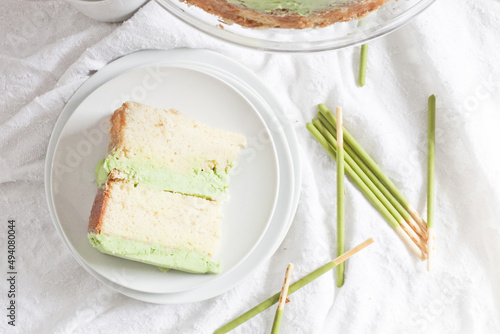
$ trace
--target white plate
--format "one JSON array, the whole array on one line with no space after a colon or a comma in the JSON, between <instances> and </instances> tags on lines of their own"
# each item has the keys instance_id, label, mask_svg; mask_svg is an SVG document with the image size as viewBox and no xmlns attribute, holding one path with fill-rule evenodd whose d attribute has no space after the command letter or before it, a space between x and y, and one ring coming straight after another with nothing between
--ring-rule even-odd
<instances>
[{"instance_id":1,"label":"white plate","mask_svg":"<svg viewBox=\"0 0 500 334\"><path fill-rule=\"evenodd\" d=\"M225 291L249 274L275 251L288 229L296 209L300 179L299 161L295 136L288 122L278 121L272 109L279 110L279 105L274 98L253 74L235 62L223 56L204 50L175 50L171 51L144 51L130 55L112 63L89 79L70 100L57 123L48 149L46 169L46 188L49 205L56 227L80 264L97 278L121 292L134 298L159 303L179 303L206 299L217 295ZM77 235L76 229L81 229L81 225L73 224L74 229L64 229L63 224L58 221L57 203L53 202L55 180L51 162L56 155L56 143L58 138L64 138L62 129L65 127L64 133L71 133L68 120L84 98L103 83L127 70L148 64L149 68L160 60L162 67L176 67L189 68L191 72L212 82L217 78L225 82L226 93L234 89L240 94L234 94L236 100L245 101L249 109L257 110L269 128L272 141L262 141L259 146L268 147L273 141L276 146L279 169L279 189L276 210L260 243L256 236L259 232L253 231L253 244L240 254L251 252L252 245L257 247L247 256L235 256L231 266L234 270L228 270L220 275L192 275L177 273L189 277L195 277L190 284L182 286L178 291L190 288L192 290L174 293L147 293L137 290L146 290L142 286L135 290L130 288L137 281L136 272L131 276L128 263L151 269L156 275L155 268L103 255L97 252L98 256L113 259L118 264L105 277L90 267L95 263L88 264L85 258L86 253L78 250L88 247L85 237L76 241L66 238L65 233ZM240 174L232 178L230 187L233 198L228 204L234 201L233 186L237 186L237 182L247 182ZM73 218L82 220L84 212L88 218L88 212L79 208L78 215ZM81 123L87 122L84 117L74 124L89 129ZM88 173L80 182L92 182ZM140 93L141 89L134 86L130 92ZM247 119L245 118L243 133L247 134ZM268 216L272 211L272 205L267 202ZM206 276L211 277L206 281L195 281ZM211 117L200 119L210 124ZM260 234L265 230L265 224L259 227ZM146 282L151 271L146 269ZM116 100L108 108L115 108ZM64 210L75 210L68 205ZM90 246L89 250L95 255L95 251ZM87 224L83 223L83 235ZM239 265L237 258L244 259ZM70 151L59 144L59 148ZM239 131L238 127L229 129ZM131 75L135 70L124 75ZM101 120L94 120L94 125ZM254 120L256 130L258 123ZM216 126L222 123L211 123ZM233 126L237 123L226 123ZM293 148L291 152L289 142ZM252 243L247 240L247 245Z\"/></svg>"},{"instance_id":2,"label":"white plate","mask_svg":"<svg viewBox=\"0 0 500 334\"><path fill-rule=\"evenodd\" d=\"M225 82L198 70L170 63L150 65L124 73L99 87L78 106L65 125L55 149L52 178L52 193L57 217L65 236L76 251L91 268L104 277L127 288L152 293L178 292L194 288L211 281L230 272L250 253L265 231L273 212L277 196L278 176L278 162L269 131L256 110L250 102ZM163 109L173 108L194 119L206 124L245 135L249 146L243 150L233 170L229 190L230 200L223 205L222 237L218 257L222 264L222 272L217 275L195 275L179 271L163 272L153 266L103 254L94 249L86 237L89 213L96 193L94 169L99 160L105 157L109 140L109 119L115 109L128 99Z\"/></svg>"}]
</instances>

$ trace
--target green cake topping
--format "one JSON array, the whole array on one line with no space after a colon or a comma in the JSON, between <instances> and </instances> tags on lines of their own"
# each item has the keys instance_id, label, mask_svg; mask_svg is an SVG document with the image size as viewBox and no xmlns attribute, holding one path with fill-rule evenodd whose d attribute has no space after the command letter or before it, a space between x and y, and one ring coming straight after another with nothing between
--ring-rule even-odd
<instances>
[{"instance_id":1,"label":"green cake topping","mask_svg":"<svg viewBox=\"0 0 500 334\"><path fill-rule=\"evenodd\" d=\"M104 167L105 161L107 159L101 159L97 164L95 168L95 174L98 186L102 186L107 180L109 173Z\"/></svg>"},{"instance_id":2,"label":"green cake topping","mask_svg":"<svg viewBox=\"0 0 500 334\"><path fill-rule=\"evenodd\" d=\"M341 6L344 6L353 2L348 0L340 0L335 1L329 0L290 0L286 1L278 0L228 0L229 3L238 4L257 11L264 12L270 12L280 10L284 10L305 16L317 11L329 9L334 9Z\"/></svg>"},{"instance_id":3,"label":"green cake topping","mask_svg":"<svg viewBox=\"0 0 500 334\"><path fill-rule=\"evenodd\" d=\"M190 250L170 249L160 246L147 244L142 242L134 241L115 236L109 236L102 234L88 233L88 238L93 246L103 253L153 265L164 268L169 268L186 272L202 274L207 273L216 274L220 272L220 264L215 262L203 254Z\"/></svg>"}]
</instances>

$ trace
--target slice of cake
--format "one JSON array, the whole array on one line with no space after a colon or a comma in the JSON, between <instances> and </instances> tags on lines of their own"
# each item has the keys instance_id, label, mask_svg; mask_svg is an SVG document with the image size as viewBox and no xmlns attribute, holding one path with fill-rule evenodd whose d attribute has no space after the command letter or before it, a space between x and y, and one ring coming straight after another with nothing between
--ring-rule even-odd
<instances>
[{"instance_id":1,"label":"slice of cake","mask_svg":"<svg viewBox=\"0 0 500 334\"><path fill-rule=\"evenodd\" d=\"M220 233L220 220L221 216L220 205L215 201L154 189L140 184L138 185L110 178L104 188L99 189L91 214L89 226L88 237L94 247L104 253L162 267L194 273L218 273L220 269L219 264L213 260L213 256L217 250Z\"/></svg>"},{"instance_id":2,"label":"slice of cake","mask_svg":"<svg viewBox=\"0 0 500 334\"><path fill-rule=\"evenodd\" d=\"M223 199L228 185L228 173L241 148L246 145L246 140L243 136L210 127L196 122L174 110L168 110L156 109L139 103L127 102L122 107L115 111L111 119L112 127L110 132L111 136L107 157L102 165L106 173L116 170L120 171L119 178L123 178L135 183L141 183L156 189L172 191L216 200Z\"/></svg>"},{"instance_id":3,"label":"slice of cake","mask_svg":"<svg viewBox=\"0 0 500 334\"><path fill-rule=\"evenodd\" d=\"M128 101L115 111L111 119L111 137L108 149L108 156L96 166L96 175L99 186L89 220L88 237L93 246L104 253L154 265L164 269L174 269L194 273L218 273L221 267L214 258L220 238L221 203L225 198L229 181L228 174L240 149L246 145L246 139L242 136L200 124L173 110L163 110Z\"/></svg>"},{"instance_id":4,"label":"slice of cake","mask_svg":"<svg viewBox=\"0 0 500 334\"><path fill-rule=\"evenodd\" d=\"M222 20L228 24L235 23L245 27L256 28L278 28L299 29L315 27L324 27L337 22L343 22L355 19L360 18L377 9L390 0L271 0L179 0L188 4L197 6L210 13L219 16Z\"/></svg>"}]
</instances>

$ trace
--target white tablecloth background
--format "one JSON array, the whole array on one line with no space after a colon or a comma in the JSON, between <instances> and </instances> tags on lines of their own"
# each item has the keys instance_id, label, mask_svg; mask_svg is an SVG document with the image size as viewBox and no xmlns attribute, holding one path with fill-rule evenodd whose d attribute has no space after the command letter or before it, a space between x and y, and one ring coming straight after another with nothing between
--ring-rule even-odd
<instances>
[{"instance_id":1,"label":"white tablecloth background","mask_svg":"<svg viewBox=\"0 0 500 334\"><path fill-rule=\"evenodd\" d=\"M500 223L500 172L499 157L500 129L500 1L488 0L441 0L404 28L370 43L367 83L363 89L355 85L359 47L311 55L268 54L236 47L210 38L179 21L151 2L124 24L103 24L87 18L61 0L20 1L2 0L0 4L0 233L0 278L0 332L46 333L208 333L279 290L287 262L295 263L294 277L299 278L335 256L335 169L332 161L306 131L304 124L314 116L316 103L344 106L346 125L420 211L425 213L426 109L429 94L438 95L437 132L437 235L436 270L431 273L410 253L390 227L349 182L346 187L347 249L372 235L378 243L348 262L345 287L334 289L334 274L328 274L293 295L286 311L281 333L500 333ZM229 55L254 71L275 92L294 123L303 158L303 182L300 203L291 230L275 255L235 288L218 297L200 303L177 305L155 305L133 300L110 290L80 267L63 244L50 219L44 192L44 162L49 137L57 118L70 96L90 75L118 57L143 49L171 49L176 47L207 48ZM6 237L8 217L17 220L18 312L16 329L7 326ZM269 310L236 329L235 333L269 333L275 311Z\"/></svg>"}]
</instances>

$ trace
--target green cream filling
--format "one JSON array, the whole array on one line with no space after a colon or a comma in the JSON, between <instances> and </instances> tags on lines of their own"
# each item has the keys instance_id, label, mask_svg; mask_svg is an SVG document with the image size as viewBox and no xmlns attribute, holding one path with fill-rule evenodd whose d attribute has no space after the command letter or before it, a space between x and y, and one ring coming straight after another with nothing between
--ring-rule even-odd
<instances>
[{"instance_id":1,"label":"green cream filling","mask_svg":"<svg viewBox=\"0 0 500 334\"><path fill-rule=\"evenodd\" d=\"M202 274L207 273L216 274L220 272L220 265L201 253L190 250L172 249L168 249L164 247L126 239L115 236L109 236L102 234L88 233L88 237L92 245L97 249L103 253L153 265L163 268L173 269L191 273L195 273Z\"/></svg>"},{"instance_id":2,"label":"green cream filling","mask_svg":"<svg viewBox=\"0 0 500 334\"><path fill-rule=\"evenodd\" d=\"M290 0L286 1L280 0L227 0L231 3L244 6L250 9L262 12L270 12L278 10L285 10L304 16L309 15L313 12L328 9L333 9L342 5L346 5L350 2L346 0L337 1L337 2L330 0Z\"/></svg>"},{"instance_id":3,"label":"green cream filling","mask_svg":"<svg viewBox=\"0 0 500 334\"><path fill-rule=\"evenodd\" d=\"M95 168L95 174L98 186L102 186L106 181L109 174L109 173L105 168L104 166L105 162L106 159L101 159L97 164Z\"/></svg>"},{"instance_id":4,"label":"green cream filling","mask_svg":"<svg viewBox=\"0 0 500 334\"><path fill-rule=\"evenodd\" d=\"M99 186L103 185L106 181L108 174L114 169L119 170L124 175L128 181L138 184L142 184L154 189L171 191L179 193L201 197L213 200L218 199L225 194L228 184L228 174L226 170L221 171L217 170L201 170L201 168L193 168L185 174L176 172L168 168L155 166L146 160L137 158L138 159L117 158L116 153L99 162L96 167L95 171L97 182Z\"/></svg>"}]
</instances>

